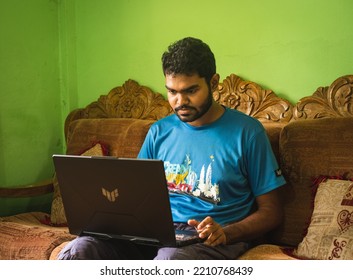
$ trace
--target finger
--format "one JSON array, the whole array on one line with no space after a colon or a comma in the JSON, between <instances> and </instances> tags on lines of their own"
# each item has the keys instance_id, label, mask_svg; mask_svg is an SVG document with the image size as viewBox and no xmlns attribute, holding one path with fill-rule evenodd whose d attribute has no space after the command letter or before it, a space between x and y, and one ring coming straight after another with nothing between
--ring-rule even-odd
<instances>
[{"instance_id":1,"label":"finger","mask_svg":"<svg viewBox=\"0 0 353 280\"><path fill-rule=\"evenodd\" d=\"M199 229L201 229L205 227L210 224L213 224L214 223L213 219L209 216L208 215L205 219L200 222L199 221L198 228Z\"/></svg>"},{"instance_id":2,"label":"finger","mask_svg":"<svg viewBox=\"0 0 353 280\"><path fill-rule=\"evenodd\" d=\"M200 222L194 219L189 219L187 223L189 224L187 225L193 226L197 226Z\"/></svg>"},{"instance_id":3,"label":"finger","mask_svg":"<svg viewBox=\"0 0 353 280\"><path fill-rule=\"evenodd\" d=\"M223 231L218 231L213 233L212 233L205 242L207 245L214 246L221 244L225 244L226 240Z\"/></svg>"},{"instance_id":4,"label":"finger","mask_svg":"<svg viewBox=\"0 0 353 280\"><path fill-rule=\"evenodd\" d=\"M205 227L199 230L198 230L200 234L200 237L203 238L209 238L213 233L214 235L216 231L217 232L219 228L222 228L217 224L215 225L211 224L207 224Z\"/></svg>"},{"instance_id":5,"label":"finger","mask_svg":"<svg viewBox=\"0 0 353 280\"><path fill-rule=\"evenodd\" d=\"M208 232L205 230L203 233L207 236L208 234L208 237L205 243L209 245L214 246L220 244L225 244L226 242L226 237L224 233L223 228L218 224L208 228Z\"/></svg>"}]
</instances>

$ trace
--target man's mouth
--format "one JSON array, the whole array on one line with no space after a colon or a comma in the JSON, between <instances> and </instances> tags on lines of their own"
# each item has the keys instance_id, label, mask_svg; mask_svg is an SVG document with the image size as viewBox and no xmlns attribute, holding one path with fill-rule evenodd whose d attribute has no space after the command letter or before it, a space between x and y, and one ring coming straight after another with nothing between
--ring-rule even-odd
<instances>
[{"instance_id":1,"label":"man's mouth","mask_svg":"<svg viewBox=\"0 0 353 280\"><path fill-rule=\"evenodd\" d=\"M191 113L192 109L191 107L183 106L181 107L179 107L175 109L176 113L180 114L181 115L187 115Z\"/></svg>"},{"instance_id":2,"label":"man's mouth","mask_svg":"<svg viewBox=\"0 0 353 280\"><path fill-rule=\"evenodd\" d=\"M176 112L180 115L189 115L190 114L190 110L188 109L181 109Z\"/></svg>"}]
</instances>

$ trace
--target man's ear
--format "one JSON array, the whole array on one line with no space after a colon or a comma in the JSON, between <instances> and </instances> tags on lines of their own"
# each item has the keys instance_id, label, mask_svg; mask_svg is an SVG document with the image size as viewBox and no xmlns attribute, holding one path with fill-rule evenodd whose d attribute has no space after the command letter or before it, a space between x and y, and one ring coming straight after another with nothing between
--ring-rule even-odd
<instances>
[{"instance_id":1,"label":"man's ear","mask_svg":"<svg viewBox=\"0 0 353 280\"><path fill-rule=\"evenodd\" d=\"M212 92L218 89L219 81L220 77L219 74L216 73L216 75L215 73L211 79L210 83Z\"/></svg>"}]
</instances>

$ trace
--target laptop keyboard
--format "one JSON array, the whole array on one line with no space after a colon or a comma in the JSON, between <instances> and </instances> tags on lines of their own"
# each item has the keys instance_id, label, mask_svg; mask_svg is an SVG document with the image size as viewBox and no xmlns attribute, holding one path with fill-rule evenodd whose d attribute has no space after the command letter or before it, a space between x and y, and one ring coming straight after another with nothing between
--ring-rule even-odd
<instances>
[{"instance_id":1,"label":"laptop keyboard","mask_svg":"<svg viewBox=\"0 0 353 280\"><path fill-rule=\"evenodd\" d=\"M198 239L199 238L198 235L193 235L178 233L176 233L175 236L177 241L188 240Z\"/></svg>"}]
</instances>

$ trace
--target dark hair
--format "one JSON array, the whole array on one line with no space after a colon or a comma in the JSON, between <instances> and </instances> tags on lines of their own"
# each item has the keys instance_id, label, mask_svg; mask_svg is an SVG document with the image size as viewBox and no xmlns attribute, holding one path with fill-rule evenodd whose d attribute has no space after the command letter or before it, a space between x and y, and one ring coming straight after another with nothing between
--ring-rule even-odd
<instances>
[{"instance_id":1,"label":"dark hair","mask_svg":"<svg viewBox=\"0 0 353 280\"><path fill-rule=\"evenodd\" d=\"M174 43L169 46L167 51L163 53L162 58L162 63L163 71L164 75L175 74L182 74L189 75L198 74L201 78L205 78L208 85L209 85L211 79L216 72L216 66L215 59L214 55L208 45L199 39L188 37L178 41Z\"/></svg>"}]
</instances>

